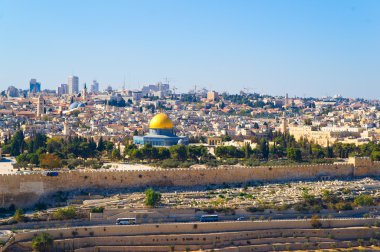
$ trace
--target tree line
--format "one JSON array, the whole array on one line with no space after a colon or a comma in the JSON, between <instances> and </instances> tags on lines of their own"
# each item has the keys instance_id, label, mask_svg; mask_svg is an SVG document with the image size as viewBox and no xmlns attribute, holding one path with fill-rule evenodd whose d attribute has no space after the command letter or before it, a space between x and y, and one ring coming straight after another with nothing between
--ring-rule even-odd
<instances>
[{"instance_id":1,"label":"tree line","mask_svg":"<svg viewBox=\"0 0 380 252\"><path fill-rule=\"evenodd\" d=\"M92 138L70 137L66 139L58 138L49 138L41 133L36 133L26 140L22 131L18 131L1 146L4 154L9 154L16 157L17 163L20 167L27 167L29 164L49 168L67 167L72 168L82 165L97 168L101 167L100 161L106 159L153 163L163 166L174 167L193 164L201 164L216 165L232 159L261 162L285 159L296 162L304 162L318 160L322 162L327 159L346 158L350 156L369 156L374 160L380 160L380 145L372 142L358 146L353 144L335 143L330 146L325 147L304 139L297 141L292 135L276 132L272 132L266 137L255 139L257 145L253 149L249 143L242 147L228 146L217 146L213 156L206 147L201 145L176 145L169 147L155 147L150 144L139 147L126 140L124 149L122 152L120 146L105 140L101 137L97 143ZM223 136L225 141L231 140L229 136ZM98 160L98 163L90 160Z\"/></svg>"}]
</instances>

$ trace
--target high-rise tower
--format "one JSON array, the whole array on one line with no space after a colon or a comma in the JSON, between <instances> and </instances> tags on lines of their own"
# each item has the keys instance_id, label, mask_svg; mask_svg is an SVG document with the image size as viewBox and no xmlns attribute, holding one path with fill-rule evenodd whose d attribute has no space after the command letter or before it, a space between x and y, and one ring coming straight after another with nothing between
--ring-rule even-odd
<instances>
[{"instance_id":1,"label":"high-rise tower","mask_svg":"<svg viewBox=\"0 0 380 252\"><path fill-rule=\"evenodd\" d=\"M78 94L79 92L79 78L76 76L69 76L68 79L69 94Z\"/></svg>"}]
</instances>

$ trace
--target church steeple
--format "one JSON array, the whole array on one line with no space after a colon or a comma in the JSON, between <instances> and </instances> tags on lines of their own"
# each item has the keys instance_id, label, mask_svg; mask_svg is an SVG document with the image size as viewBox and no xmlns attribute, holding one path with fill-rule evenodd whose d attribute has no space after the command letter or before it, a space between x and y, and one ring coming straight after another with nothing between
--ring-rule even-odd
<instances>
[{"instance_id":1,"label":"church steeple","mask_svg":"<svg viewBox=\"0 0 380 252\"><path fill-rule=\"evenodd\" d=\"M86 102L87 100L87 87L85 82L84 84L84 88L82 93L83 101Z\"/></svg>"},{"instance_id":2,"label":"church steeple","mask_svg":"<svg viewBox=\"0 0 380 252\"><path fill-rule=\"evenodd\" d=\"M44 99L41 94L38 96L37 103L37 117L40 118L41 118L42 114L44 114Z\"/></svg>"}]
</instances>

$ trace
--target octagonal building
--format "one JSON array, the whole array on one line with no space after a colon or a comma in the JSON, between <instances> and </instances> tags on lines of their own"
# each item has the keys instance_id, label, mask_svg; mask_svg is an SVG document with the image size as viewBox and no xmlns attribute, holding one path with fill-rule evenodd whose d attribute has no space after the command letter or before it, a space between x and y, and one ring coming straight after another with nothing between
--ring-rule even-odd
<instances>
[{"instance_id":1,"label":"octagonal building","mask_svg":"<svg viewBox=\"0 0 380 252\"><path fill-rule=\"evenodd\" d=\"M150 144L156 147L169 147L173 145L180 144L188 145L189 141L188 137L184 136L178 136L175 134L174 127L172 120L167 115L163 113L159 113L152 118L149 124L149 133L144 136L134 136L133 139L134 144L139 145Z\"/></svg>"}]
</instances>

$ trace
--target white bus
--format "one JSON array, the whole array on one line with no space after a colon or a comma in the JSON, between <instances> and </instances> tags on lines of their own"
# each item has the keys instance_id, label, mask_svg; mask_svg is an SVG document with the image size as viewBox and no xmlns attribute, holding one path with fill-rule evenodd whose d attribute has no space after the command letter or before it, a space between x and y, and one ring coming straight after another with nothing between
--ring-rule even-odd
<instances>
[{"instance_id":1,"label":"white bus","mask_svg":"<svg viewBox=\"0 0 380 252\"><path fill-rule=\"evenodd\" d=\"M118 218L116 221L116 225L135 225L136 223L136 218Z\"/></svg>"}]
</instances>

